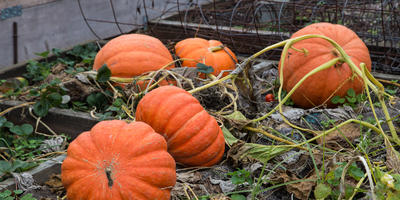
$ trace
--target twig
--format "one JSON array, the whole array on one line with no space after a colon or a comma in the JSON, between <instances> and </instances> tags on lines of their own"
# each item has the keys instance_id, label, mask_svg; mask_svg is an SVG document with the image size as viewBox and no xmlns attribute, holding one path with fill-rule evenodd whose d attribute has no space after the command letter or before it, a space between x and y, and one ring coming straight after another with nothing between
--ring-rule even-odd
<instances>
[{"instance_id":1,"label":"twig","mask_svg":"<svg viewBox=\"0 0 400 200\"><path fill-rule=\"evenodd\" d=\"M36 117L33 113L32 111L33 109L31 107L27 110L29 110L29 114L32 115L30 116L36 119L35 133L36 133L50 137L52 137L51 135L49 135L42 133L37 132L38 127L39 123L43 125L49 132L53 134L53 135L54 136L60 136L56 133L48 126L43 122L42 122L40 117Z\"/></svg>"},{"instance_id":2,"label":"twig","mask_svg":"<svg viewBox=\"0 0 400 200\"><path fill-rule=\"evenodd\" d=\"M0 111L0 116L2 116L11 111L15 109L23 107L32 105L36 103L37 102L28 102L20 104L19 105L8 108L1 112Z\"/></svg>"}]
</instances>

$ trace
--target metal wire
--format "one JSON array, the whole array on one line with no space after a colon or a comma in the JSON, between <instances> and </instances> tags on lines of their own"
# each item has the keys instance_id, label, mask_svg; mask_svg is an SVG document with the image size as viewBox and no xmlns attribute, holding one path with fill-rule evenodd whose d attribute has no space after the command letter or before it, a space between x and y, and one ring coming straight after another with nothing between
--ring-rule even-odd
<instances>
[{"instance_id":1,"label":"metal wire","mask_svg":"<svg viewBox=\"0 0 400 200\"><path fill-rule=\"evenodd\" d=\"M218 39L239 54L250 54L256 52L264 47L288 38L292 33L309 24L317 22L326 22L343 24L353 30L368 46L373 63L373 70L387 73L400 74L400 1L396 0L295 0L286 1L266 0L234 0L230 1L200 0L195 1L191 0L166 0L164 4L169 4L164 8L154 8L154 1L142 1L138 1L137 11L141 16L145 16L145 27L149 27L149 34L157 37L168 44L172 44L182 39L195 36L210 39ZM95 21L99 23L115 23L122 34L119 24L132 25L142 29L143 25L118 22L116 8L117 1L109 0L114 19L86 19L79 0L78 1L82 15L88 27L96 37L100 39L87 21ZM263 57L269 59L279 60L281 50L278 49ZM157 12L159 20L152 18Z\"/></svg>"}]
</instances>

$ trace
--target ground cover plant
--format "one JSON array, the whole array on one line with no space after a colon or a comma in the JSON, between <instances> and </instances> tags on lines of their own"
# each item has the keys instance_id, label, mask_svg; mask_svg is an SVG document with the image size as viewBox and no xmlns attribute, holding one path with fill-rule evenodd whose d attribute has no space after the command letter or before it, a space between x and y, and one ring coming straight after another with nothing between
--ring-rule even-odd
<instances>
[{"instance_id":1,"label":"ground cover plant","mask_svg":"<svg viewBox=\"0 0 400 200\"><path fill-rule=\"evenodd\" d=\"M60 50L51 50L57 58L47 62L31 61L27 67L27 73L10 86L11 80L3 80L3 98L25 100L32 109L32 116L45 117L51 107L69 108L89 113L99 121L117 119L128 121L145 121L166 138L170 147L169 151L173 157L191 157L199 147L195 141L209 141L194 138L189 150L181 150L185 143L174 143L173 139L185 141L183 137L169 138L182 129L166 120L164 124L145 119L151 115L186 125L186 121L196 124L205 124L201 118L190 118L183 122L172 117L188 114L190 110L178 114L182 106L179 102L182 96L172 98L174 94L158 94L157 99L165 104L154 107L156 100L149 100L153 92L167 87L182 91L202 107L212 123L217 123L224 137L226 147L220 162L202 166L177 159L176 183L171 192L171 199L360 199L398 199L400 187L400 174L398 148L400 141L397 136L399 123L399 84L395 81L382 81L386 87L369 73L368 61L359 60L355 63L345 45L328 36L308 32L268 47L261 51L238 61L231 57L232 61L236 62L236 67L227 74L213 74L214 68L205 64L204 60L197 60L196 68L180 66L181 61L194 58L175 57L175 61L164 64L160 69L131 77L119 77L112 73L111 63L104 63L95 71L91 70L99 47L95 44L77 47L61 55ZM320 88L311 90L313 96L324 96L318 104L310 96L297 101L302 95L292 96L304 84L322 85L322 81L311 75L323 72L345 74L338 69L346 67L345 81L357 81L358 88L335 86L328 95L315 94L329 90ZM302 71L300 76L289 84L285 69L294 57L308 63L308 56L313 56L314 46L301 46L303 41L328 48L329 56L318 60L311 69ZM36 134L35 127L28 125L11 125L2 117L4 134L12 144L15 138L24 140L23 151L30 152L44 140L35 141ZM282 60L278 63L254 61L257 56L279 47L283 47ZM4 144L3 148L10 156L18 147ZM154 111L141 104L143 98ZM39 54L47 60L50 51ZM142 88L137 86L140 81L146 81ZM215 50L228 54L223 47ZM27 158L14 156L11 160ZM305 86L300 94L308 92ZM174 63L175 68L166 68ZM160 86L163 81L169 86ZM194 161L205 161L205 157ZM331 25L322 23L322 27Z\"/></svg>"}]
</instances>

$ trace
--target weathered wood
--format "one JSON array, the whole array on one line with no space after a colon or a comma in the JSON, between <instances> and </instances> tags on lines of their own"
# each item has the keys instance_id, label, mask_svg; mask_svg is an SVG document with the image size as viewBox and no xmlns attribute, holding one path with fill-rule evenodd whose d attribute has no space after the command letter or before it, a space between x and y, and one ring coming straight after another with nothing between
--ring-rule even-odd
<instances>
[{"instance_id":1,"label":"weathered wood","mask_svg":"<svg viewBox=\"0 0 400 200\"><path fill-rule=\"evenodd\" d=\"M81 132L90 130L98 121L92 117L87 113L74 111L69 109L50 108L49 113L44 117L40 120L58 134L64 134L71 137L73 139L77 137ZM15 124L22 124L26 123L30 124L35 127L38 121L30 115L27 107L22 108L18 108L8 112L5 116L7 120L12 122ZM2 101L0 104L0 110L4 110L11 107L25 103L20 101ZM38 131L46 133L51 134L47 128L40 124L38 125Z\"/></svg>"},{"instance_id":2,"label":"weathered wood","mask_svg":"<svg viewBox=\"0 0 400 200\"><path fill-rule=\"evenodd\" d=\"M59 174L61 169L61 165L66 156L67 155L61 155L54 158L52 158L42 163L38 166L33 169L26 172L27 173L31 174L34 180L35 180L35 184L41 185L45 183L51 176L53 174ZM7 189L12 190L14 190L16 186L15 185L15 180L14 178L10 178L0 182L0 191Z\"/></svg>"}]
</instances>

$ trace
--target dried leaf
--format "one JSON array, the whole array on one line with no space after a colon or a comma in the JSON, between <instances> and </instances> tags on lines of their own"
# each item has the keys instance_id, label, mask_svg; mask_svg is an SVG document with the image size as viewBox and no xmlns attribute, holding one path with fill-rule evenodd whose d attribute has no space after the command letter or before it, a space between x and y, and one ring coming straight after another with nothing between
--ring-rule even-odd
<instances>
[{"instance_id":1,"label":"dried leaf","mask_svg":"<svg viewBox=\"0 0 400 200\"><path fill-rule=\"evenodd\" d=\"M325 144L327 148L336 149L341 149L344 147L348 147L349 145L345 138L347 138L348 141L353 142L355 139L360 137L360 128L358 125L354 124L347 124L317 140L318 143L322 145L325 141Z\"/></svg>"},{"instance_id":2,"label":"dried leaf","mask_svg":"<svg viewBox=\"0 0 400 200\"><path fill-rule=\"evenodd\" d=\"M316 176L314 172L311 176L306 179L303 179L304 181L299 182L286 185L286 188L288 192L294 194L295 197L299 199L305 200L309 199L310 194L313 188L316 184ZM289 175L285 172L283 172L278 175L277 175L280 180L284 182L287 182L300 180L297 176L293 174ZM310 181L310 180L314 180L315 181Z\"/></svg>"},{"instance_id":3,"label":"dried leaf","mask_svg":"<svg viewBox=\"0 0 400 200\"><path fill-rule=\"evenodd\" d=\"M225 143L230 147L235 143L240 140L236 138L235 138L229 130L224 126L223 125L222 130L225 140Z\"/></svg>"},{"instance_id":4,"label":"dried leaf","mask_svg":"<svg viewBox=\"0 0 400 200\"><path fill-rule=\"evenodd\" d=\"M261 162L266 163L271 159L280 154L293 148L289 146L277 145L264 145L251 143L247 143L244 145L246 149L248 149L243 156L247 155Z\"/></svg>"},{"instance_id":5,"label":"dried leaf","mask_svg":"<svg viewBox=\"0 0 400 200\"><path fill-rule=\"evenodd\" d=\"M273 158L278 155L282 153L291 149L293 148L291 146L277 145L266 145L251 143L244 143L244 142L240 140L234 144L228 152L228 156L227 156L229 160L233 161L233 166L235 167L241 165L246 165L250 163L253 163L255 159L256 160L262 162L262 163L266 163Z\"/></svg>"},{"instance_id":6,"label":"dried leaf","mask_svg":"<svg viewBox=\"0 0 400 200\"><path fill-rule=\"evenodd\" d=\"M235 143L234 143L228 151L227 154L227 159L230 164L233 168L235 168L248 165L249 163L253 163L255 161L251 158L246 156L243 156L248 150L250 148L245 146L246 143L240 140L239 140Z\"/></svg>"},{"instance_id":7,"label":"dried leaf","mask_svg":"<svg viewBox=\"0 0 400 200\"><path fill-rule=\"evenodd\" d=\"M229 124L234 127L240 130L245 126L252 122L246 118L240 111L236 111L232 113L223 117L227 120L228 120Z\"/></svg>"}]
</instances>

